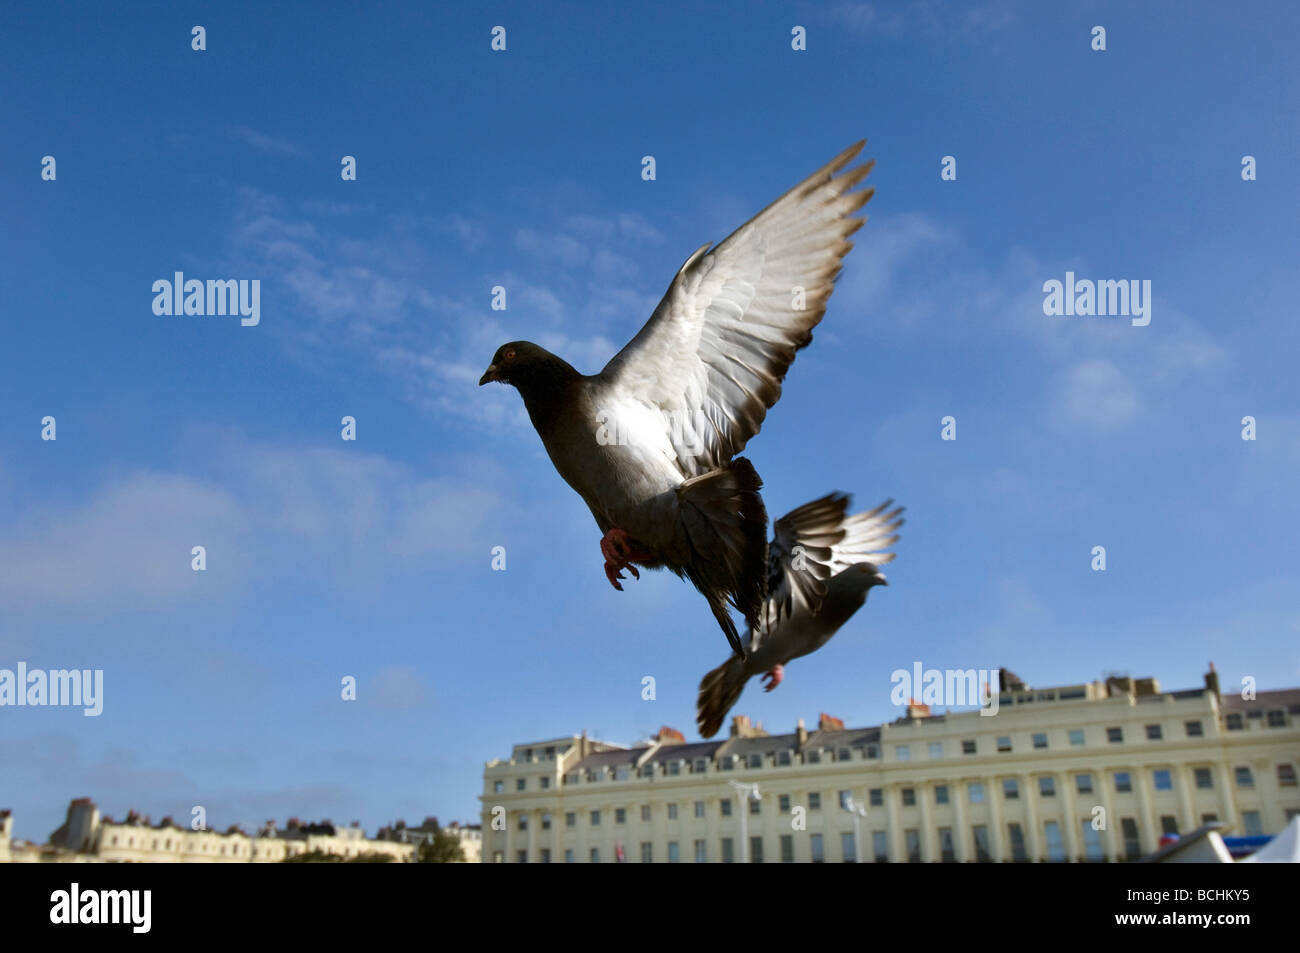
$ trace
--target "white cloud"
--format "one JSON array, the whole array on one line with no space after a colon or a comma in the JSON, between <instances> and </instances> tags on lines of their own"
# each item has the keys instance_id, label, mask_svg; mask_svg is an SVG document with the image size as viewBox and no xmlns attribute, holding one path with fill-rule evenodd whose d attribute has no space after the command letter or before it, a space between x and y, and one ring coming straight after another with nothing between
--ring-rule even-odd
<instances>
[{"instance_id":1,"label":"white cloud","mask_svg":"<svg viewBox=\"0 0 1300 953\"><path fill-rule=\"evenodd\" d=\"M515 505L476 467L476 475L426 477L383 457L353 449L286 448L225 437L212 442L212 457L201 476L143 470L105 481L84 500L58 511L37 509L2 529L0 540L0 603L12 609L104 609L233 599L247 584L280 579L323 582L362 592L375 591L385 579L464 565L490 551L490 529L515 512ZM198 544L206 548L207 571L191 569L191 549Z\"/></svg>"}]
</instances>

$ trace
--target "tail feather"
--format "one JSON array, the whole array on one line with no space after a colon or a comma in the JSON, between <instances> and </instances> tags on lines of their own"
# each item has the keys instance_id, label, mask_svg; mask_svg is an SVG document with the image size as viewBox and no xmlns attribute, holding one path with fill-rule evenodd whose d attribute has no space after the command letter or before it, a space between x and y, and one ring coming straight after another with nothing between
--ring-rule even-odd
<instances>
[{"instance_id":1,"label":"tail feather","mask_svg":"<svg viewBox=\"0 0 1300 953\"><path fill-rule=\"evenodd\" d=\"M702 737L709 738L716 734L728 713L738 700L746 682L744 661L732 655L727 661L704 676L700 683L697 704L697 724Z\"/></svg>"},{"instance_id":2,"label":"tail feather","mask_svg":"<svg viewBox=\"0 0 1300 953\"><path fill-rule=\"evenodd\" d=\"M767 515L760 493L762 482L749 460L737 457L724 467L690 479L678 487L680 522L692 556L681 571L705 595L736 656L745 657L744 647L726 608L727 602L741 612L750 627L755 627L766 595Z\"/></svg>"}]
</instances>

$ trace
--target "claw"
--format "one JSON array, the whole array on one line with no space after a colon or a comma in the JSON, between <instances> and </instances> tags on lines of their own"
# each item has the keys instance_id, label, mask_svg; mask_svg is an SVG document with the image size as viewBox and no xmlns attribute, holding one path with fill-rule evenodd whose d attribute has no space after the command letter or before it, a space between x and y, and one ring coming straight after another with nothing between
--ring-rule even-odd
<instances>
[{"instance_id":1,"label":"claw","mask_svg":"<svg viewBox=\"0 0 1300 953\"><path fill-rule=\"evenodd\" d=\"M769 692L776 688L783 680L783 666L778 664L763 674L762 679L765 684L765 691Z\"/></svg>"},{"instance_id":2,"label":"claw","mask_svg":"<svg viewBox=\"0 0 1300 953\"><path fill-rule=\"evenodd\" d=\"M617 591L624 591L618 581L625 578L620 570L627 569L632 573L633 577L639 580L639 571L631 563L632 559L650 559L651 555L634 549L626 532L616 528L611 528L600 541L601 552L605 559L605 573L611 584Z\"/></svg>"}]
</instances>

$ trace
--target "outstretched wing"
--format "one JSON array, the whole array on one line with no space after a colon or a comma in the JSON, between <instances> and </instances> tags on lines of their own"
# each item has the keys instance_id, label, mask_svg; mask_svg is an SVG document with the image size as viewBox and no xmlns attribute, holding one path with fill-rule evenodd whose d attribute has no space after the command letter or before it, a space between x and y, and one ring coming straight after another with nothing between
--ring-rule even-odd
<instances>
[{"instance_id":1,"label":"outstretched wing","mask_svg":"<svg viewBox=\"0 0 1300 953\"><path fill-rule=\"evenodd\" d=\"M738 454L761 426L767 410L780 398L783 379L798 349L811 342L813 327L821 320L845 255L853 246L848 239L865 221L853 216L873 194L873 190L849 191L866 177L873 162L842 172L865 145L860 141L785 194L716 246L704 245L687 259L649 321L601 372L602 383L622 395L649 403L664 415L684 474L694 475L716 469Z\"/></svg>"},{"instance_id":2,"label":"outstretched wing","mask_svg":"<svg viewBox=\"0 0 1300 953\"><path fill-rule=\"evenodd\" d=\"M833 493L800 507L775 522L775 537L769 547L768 600L764 608L765 627L769 632L783 619L796 614L816 615L826 594L826 580L855 565L869 563L876 568L894 560L895 553L882 551L898 540L897 530L902 524L902 507L886 512L893 502L887 501L870 511L845 516L850 497L842 493Z\"/></svg>"}]
</instances>

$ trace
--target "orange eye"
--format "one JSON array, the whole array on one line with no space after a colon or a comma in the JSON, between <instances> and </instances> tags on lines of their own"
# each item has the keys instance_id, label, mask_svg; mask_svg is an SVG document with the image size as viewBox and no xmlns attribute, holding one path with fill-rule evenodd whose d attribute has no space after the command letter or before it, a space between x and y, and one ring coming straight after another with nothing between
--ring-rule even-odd
<instances>
[{"instance_id":1,"label":"orange eye","mask_svg":"<svg viewBox=\"0 0 1300 953\"><path fill-rule=\"evenodd\" d=\"M515 355L515 351L512 349L505 352L504 356L504 360L509 361L514 359Z\"/></svg>"}]
</instances>

